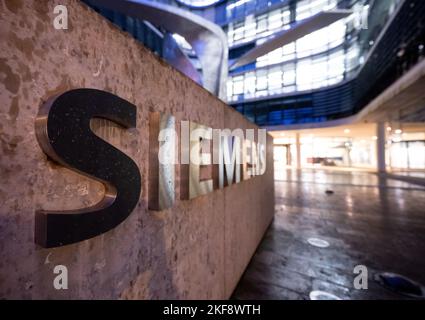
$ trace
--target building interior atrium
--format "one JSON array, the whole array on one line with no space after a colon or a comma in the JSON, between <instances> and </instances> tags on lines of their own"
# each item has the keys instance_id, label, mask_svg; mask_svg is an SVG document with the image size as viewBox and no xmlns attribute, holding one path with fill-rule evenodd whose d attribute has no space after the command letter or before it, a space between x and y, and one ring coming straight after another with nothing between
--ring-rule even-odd
<instances>
[{"instance_id":1,"label":"building interior atrium","mask_svg":"<svg viewBox=\"0 0 425 320\"><path fill-rule=\"evenodd\" d=\"M2 150L0 162L0 257L0 299L80 299L327 300L424 300L425 296L425 0L33 0L23 1L0 0L0 139ZM260 143L260 134L240 141L235 136L219 141L231 151L231 166L213 163L215 152L204 152L216 129L265 130L265 143ZM60 291L50 285L54 265L69 266L69 290ZM68 8L69 28L53 29L57 4ZM197 166L184 162L183 144L186 138L196 149ZM170 166L160 163L160 151L177 161ZM161 135L160 128L176 129L177 139ZM235 163L247 159L246 144L251 142L251 163ZM174 144L163 152L160 147L171 140ZM193 143L192 131L202 131ZM188 123L190 134L181 128Z\"/></svg>"}]
</instances>

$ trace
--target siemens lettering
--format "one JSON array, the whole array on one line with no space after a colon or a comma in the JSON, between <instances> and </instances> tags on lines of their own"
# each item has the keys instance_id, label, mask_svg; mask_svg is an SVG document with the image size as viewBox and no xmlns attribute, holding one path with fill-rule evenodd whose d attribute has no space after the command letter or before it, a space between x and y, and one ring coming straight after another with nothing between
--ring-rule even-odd
<instances>
[{"instance_id":1,"label":"siemens lettering","mask_svg":"<svg viewBox=\"0 0 425 320\"><path fill-rule=\"evenodd\" d=\"M138 203L141 191L141 174L136 162L125 154L93 133L89 125L93 118L103 118L114 122L125 128L133 128L137 126L137 106L113 94L95 89L75 89L52 98L42 106L36 120L36 136L41 148L51 159L68 168L103 183L105 190L103 198L99 203L83 209L68 211L50 211L40 210L36 212L35 231L35 242L42 247L56 247L85 240L103 233L115 227L127 218ZM151 111L149 126L149 148L148 207L152 210L162 210L173 206L176 200L175 176L176 166L180 166L179 175L180 186L179 200L188 200L265 173L266 167L266 133L264 129L229 129L213 128L191 121L180 121L180 135L177 134L175 116Z\"/></svg>"}]
</instances>

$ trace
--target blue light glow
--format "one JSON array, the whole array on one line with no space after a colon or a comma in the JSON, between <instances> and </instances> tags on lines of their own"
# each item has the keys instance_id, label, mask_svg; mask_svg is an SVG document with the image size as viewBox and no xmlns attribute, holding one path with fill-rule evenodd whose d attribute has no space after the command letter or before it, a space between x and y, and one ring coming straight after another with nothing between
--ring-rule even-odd
<instances>
[{"instance_id":1,"label":"blue light glow","mask_svg":"<svg viewBox=\"0 0 425 320\"><path fill-rule=\"evenodd\" d=\"M191 7L200 8L209 6L217 3L223 1L221 0L177 0L177 2L179 2L183 4Z\"/></svg>"}]
</instances>

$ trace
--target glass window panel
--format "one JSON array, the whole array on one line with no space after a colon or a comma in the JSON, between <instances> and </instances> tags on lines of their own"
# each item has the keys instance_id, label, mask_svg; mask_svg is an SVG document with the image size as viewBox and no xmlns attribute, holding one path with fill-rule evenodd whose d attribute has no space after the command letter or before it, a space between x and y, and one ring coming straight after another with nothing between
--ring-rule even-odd
<instances>
[{"instance_id":1,"label":"glass window panel","mask_svg":"<svg viewBox=\"0 0 425 320\"><path fill-rule=\"evenodd\" d=\"M256 88L257 90L258 91L267 89L267 71L265 70L257 70Z\"/></svg>"},{"instance_id":2,"label":"glass window panel","mask_svg":"<svg viewBox=\"0 0 425 320\"><path fill-rule=\"evenodd\" d=\"M283 82L284 86L287 86L295 84L296 74L295 65L293 64L285 64L283 70Z\"/></svg>"},{"instance_id":3,"label":"glass window panel","mask_svg":"<svg viewBox=\"0 0 425 320\"><path fill-rule=\"evenodd\" d=\"M330 77L334 77L339 76L344 74L345 70L345 59L343 50L341 50L329 56L328 67L328 76Z\"/></svg>"},{"instance_id":4,"label":"glass window panel","mask_svg":"<svg viewBox=\"0 0 425 320\"><path fill-rule=\"evenodd\" d=\"M322 57L324 58L317 59L313 62L311 71L314 85L317 89L317 87L326 86L327 82L326 81L328 74L327 70L328 68L327 57Z\"/></svg>"},{"instance_id":5,"label":"glass window panel","mask_svg":"<svg viewBox=\"0 0 425 320\"><path fill-rule=\"evenodd\" d=\"M233 95L233 83L232 78L228 78L230 79L227 82L227 96L230 97Z\"/></svg>"},{"instance_id":6,"label":"glass window panel","mask_svg":"<svg viewBox=\"0 0 425 320\"><path fill-rule=\"evenodd\" d=\"M314 1L311 1L310 8L310 14L313 15L323 10L328 3L328 0L318 0Z\"/></svg>"},{"instance_id":7,"label":"glass window panel","mask_svg":"<svg viewBox=\"0 0 425 320\"><path fill-rule=\"evenodd\" d=\"M278 63L282 61L282 48L279 48L274 50L267 55L268 57L268 64L274 64Z\"/></svg>"},{"instance_id":8,"label":"glass window panel","mask_svg":"<svg viewBox=\"0 0 425 320\"><path fill-rule=\"evenodd\" d=\"M234 40L239 40L243 38L244 36L244 32L245 28L244 26L244 22L240 22L234 25Z\"/></svg>"},{"instance_id":9,"label":"glass window panel","mask_svg":"<svg viewBox=\"0 0 425 320\"><path fill-rule=\"evenodd\" d=\"M243 29L239 29L235 30L234 38L233 36L234 41L240 40L244 38L244 33Z\"/></svg>"},{"instance_id":10,"label":"glass window panel","mask_svg":"<svg viewBox=\"0 0 425 320\"><path fill-rule=\"evenodd\" d=\"M230 92L232 91L233 85L233 81L232 77L229 77L227 83L227 91Z\"/></svg>"},{"instance_id":11,"label":"glass window panel","mask_svg":"<svg viewBox=\"0 0 425 320\"><path fill-rule=\"evenodd\" d=\"M310 1L308 0L304 0L306 1L299 1L296 5L296 21L304 19L308 17L310 13L309 10Z\"/></svg>"},{"instance_id":12,"label":"glass window panel","mask_svg":"<svg viewBox=\"0 0 425 320\"><path fill-rule=\"evenodd\" d=\"M283 89L283 93L291 93L296 91L296 86L294 85L290 86L285 86Z\"/></svg>"},{"instance_id":13,"label":"glass window panel","mask_svg":"<svg viewBox=\"0 0 425 320\"><path fill-rule=\"evenodd\" d=\"M244 90L245 94L248 94L255 93L256 87L256 79L255 74L254 72L250 72L245 75L244 86Z\"/></svg>"},{"instance_id":14,"label":"glass window panel","mask_svg":"<svg viewBox=\"0 0 425 320\"><path fill-rule=\"evenodd\" d=\"M282 47L283 53L284 55L291 54L295 52L295 42L293 42L291 43L286 45Z\"/></svg>"},{"instance_id":15,"label":"glass window panel","mask_svg":"<svg viewBox=\"0 0 425 320\"><path fill-rule=\"evenodd\" d=\"M336 76L338 77L330 78L327 82L327 84L328 86L339 83L339 82L343 81L343 76Z\"/></svg>"},{"instance_id":16,"label":"glass window panel","mask_svg":"<svg viewBox=\"0 0 425 320\"><path fill-rule=\"evenodd\" d=\"M284 71L283 76L283 80L284 86L292 85L295 84L296 74L295 70L287 70L289 71Z\"/></svg>"},{"instance_id":17,"label":"glass window panel","mask_svg":"<svg viewBox=\"0 0 425 320\"><path fill-rule=\"evenodd\" d=\"M302 20L307 18L319 12L324 10L328 10L336 6L337 2L337 0L306 0L304 1L300 1L297 3L296 14L296 20Z\"/></svg>"},{"instance_id":18,"label":"glass window panel","mask_svg":"<svg viewBox=\"0 0 425 320\"><path fill-rule=\"evenodd\" d=\"M296 41L296 43L297 57L299 58L307 56L310 54L311 45L310 41L309 36L306 36Z\"/></svg>"},{"instance_id":19,"label":"glass window panel","mask_svg":"<svg viewBox=\"0 0 425 320\"><path fill-rule=\"evenodd\" d=\"M409 164L409 168L412 169L425 169L425 143L422 141L413 142L415 141L410 141L408 142L407 143L407 149Z\"/></svg>"},{"instance_id":20,"label":"glass window panel","mask_svg":"<svg viewBox=\"0 0 425 320\"><path fill-rule=\"evenodd\" d=\"M308 39L310 43L310 49L312 50L312 54L322 52L327 50L328 48L328 31L326 28L322 30L319 30L311 34Z\"/></svg>"},{"instance_id":21,"label":"glass window panel","mask_svg":"<svg viewBox=\"0 0 425 320\"><path fill-rule=\"evenodd\" d=\"M282 17L283 25L289 24L290 22L290 12L289 10L285 10L284 12L283 10Z\"/></svg>"},{"instance_id":22,"label":"glass window panel","mask_svg":"<svg viewBox=\"0 0 425 320\"><path fill-rule=\"evenodd\" d=\"M359 47L356 45L354 45L348 50L345 58L346 60L346 69L348 70L352 70L356 68L359 64Z\"/></svg>"},{"instance_id":23,"label":"glass window panel","mask_svg":"<svg viewBox=\"0 0 425 320\"><path fill-rule=\"evenodd\" d=\"M282 19L281 15L280 10L276 10L269 13L268 22L268 29L271 30L277 29L281 27L282 25Z\"/></svg>"},{"instance_id":24,"label":"glass window panel","mask_svg":"<svg viewBox=\"0 0 425 320\"><path fill-rule=\"evenodd\" d=\"M243 89L243 76L238 76L233 78L233 94L239 95L237 94L242 94L244 90Z\"/></svg>"},{"instance_id":25,"label":"glass window panel","mask_svg":"<svg viewBox=\"0 0 425 320\"><path fill-rule=\"evenodd\" d=\"M266 15L262 15L257 18L257 34L261 34L263 32L267 30L267 17Z\"/></svg>"},{"instance_id":26,"label":"glass window panel","mask_svg":"<svg viewBox=\"0 0 425 320\"><path fill-rule=\"evenodd\" d=\"M257 58L256 62L256 66L257 68L260 67L268 65L268 56L267 55Z\"/></svg>"},{"instance_id":27,"label":"glass window panel","mask_svg":"<svg viewBox=\"0 0 425 320\"><path fill-rule=\"evenodd\" d=\"M274 68L269 70L268 77L268 86L269 90L272 89L281 88L282 86L282 71L280 67L276 68Z\"/></svg>"},{"instance_id":28,"label":"glass window panel","mask_svg":"<svg viewBox=\"0 0 425 320\"><path fill-rule=\"evenodd\" d=\"M256 24L255 22L256 21L252 22L247 25L246 26L245 33L245 37L248 41L248 39L253 39L255 37L256 33Z\"/></svg>"},{"instance_id":29,"label":"glass window panel","mask_svg":"<svg viewBox=\"0 0 425 320\"><path fill-rule=\"evenodd\" d=\"M303 90L307 90L311 89L312 78L311 73L311 60L307 59L298 63L296 71L296 75L297 89L301 91Z\"/></svg>"},{"instance_id":30,"label":"glass window panel","mask_svg":"<svg viewBox=\"0 0 425 320\"><path fill-rule=\"evenodd\" d=\"M255 95L257 97L261 97L266 96L268 95L268 91L266 90L259 90L261 91L257 91Z\"/></svg>"}]
</instances>

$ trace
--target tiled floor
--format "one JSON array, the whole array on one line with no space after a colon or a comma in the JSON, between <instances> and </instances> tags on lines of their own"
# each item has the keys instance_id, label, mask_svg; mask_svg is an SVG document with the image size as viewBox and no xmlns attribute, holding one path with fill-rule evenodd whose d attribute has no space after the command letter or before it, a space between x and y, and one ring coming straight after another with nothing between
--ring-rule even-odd
<instances>
[{"instance_id":1,"label":"tiled floor","mask_svg":"<svg viewBox=\"0 0 425 320\"><path fill-rule=\"evenodd\" d=\"M404 182L377 178L374 174L362 172L334 172L318 170L283 170L276 173L276 216L235 291L233 295L233 299L308 299L310 290L323 290L334 294L343 299L402 299L406 298L382 287L373 280L373 275L380 271L389 271L403 274L425 285L425 188ZM367 291L354 289L353 282L355 275L352 271L356 265L364 265L368 268L369 278ZM309 245L306 240L311 237L317 237L330 242L329 248L319 248ZM334 194L326 194L326 190L333 190Z\"/></svg>"}]
</instances>

